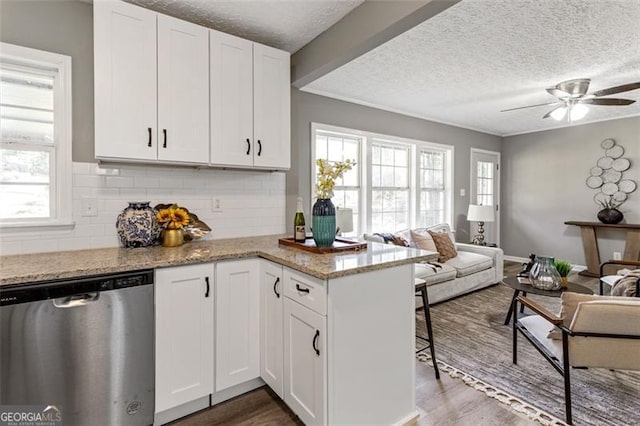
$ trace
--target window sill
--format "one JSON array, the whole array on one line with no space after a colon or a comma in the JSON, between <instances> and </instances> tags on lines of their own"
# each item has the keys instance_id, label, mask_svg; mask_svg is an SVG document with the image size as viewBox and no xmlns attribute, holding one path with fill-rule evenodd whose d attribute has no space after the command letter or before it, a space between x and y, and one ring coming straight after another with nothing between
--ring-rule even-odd
<instances>
[{"instance_id":1,"label":"window sill","mask_svg":"<svg viewBox=\"0 0 640 426\"><path fill-rule=\"evenodd\" d=\"M23 235L25 236L30 234L54 231L65 232L69 232L73 230L75 226L75 222L71 221L61 221L59 222L10 223L4 223L0 224L0 235L5 236L16 235Z\"/></svg>"}]
</instances>

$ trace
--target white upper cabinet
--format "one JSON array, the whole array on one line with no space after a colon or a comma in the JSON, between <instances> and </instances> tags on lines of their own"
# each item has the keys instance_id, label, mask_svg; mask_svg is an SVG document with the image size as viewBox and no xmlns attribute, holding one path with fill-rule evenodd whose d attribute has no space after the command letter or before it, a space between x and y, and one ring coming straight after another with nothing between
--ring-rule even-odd
<instances>
[{"instance_id":1,"label":"white upper cabinet","mask_svg":"<svg viewBox=\"0 0 640 426\"><path fill-rule=\"evenodd\" d=\"M254 137L257 146L254 155L254 164L259 167L279 169L290 169L290 56L288 52L284 52L270 47L254 43L253 57L254 61L253 85L254 95Z\"/></svg>"},{"instance_id":2,"label":"white upper cabinet","mask_svg":"<svg viewBox=\"0 0 640 426\"><path fill-rule=\"evenodd\" d=\"M158 132L159 136L158 153L158 160L200 163L206 162L209 146L209 75L208 52L208 29L170 17L158 14Z\"/></svg>"},{"instance_id":3,"label":"white upper cabinet","mask_svg":"<svg viewBox=\"0 0 640 426\"><path fill-rule=\"evenodd\" d=\"M151 160L157 158L157 83L156 50L157 39L156 24L156 13L122 2L95 1L94 5L95 117L95 156L99 158L109 157Z\"/></svg>"},{"instance_id":4,"label":"white upper cabinet","mask_svg":"<svg viewBox=\"0 0 640 426\"><path fill-rule=\"evenodd\" d=\"M208 29L122 2L98 1L94 5L95 107L95 154L96 158L142 161L163 161L175 163L207 164L209 144L209 106Z\"/></svg>"},{"instance_id":5,"label":"white upper cabinet","mask_svg":"<svg viewBox=\"0 0 640 426\"><path fill-rule=\"evenodd\" d=\"M211 164L216 165L287 170L290 166L290 57L289 53L215 31L210 31L211 109Z\"/></svg>"},{"instance_id":6,"label":"white upper cabinet","mask_svg":"<svg viewBox=\"0 0 640 426\"><path fill-rule=\"evenodd\" d=\"M223 165L253 166L254 147L253 136L253 42L215 31L210 31L211 110L211 164Z\"/></svg>"}]
</instances>

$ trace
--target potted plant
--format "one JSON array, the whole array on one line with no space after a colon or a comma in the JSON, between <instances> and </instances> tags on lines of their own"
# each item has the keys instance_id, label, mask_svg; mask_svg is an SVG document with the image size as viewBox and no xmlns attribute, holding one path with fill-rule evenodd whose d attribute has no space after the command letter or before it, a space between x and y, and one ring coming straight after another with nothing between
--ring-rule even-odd
<instances>
[{"instance_id":1,"label":"potted plant","mask_svg":"<svg viewBox=\"0 0 640 426\"><path fill-rule=\"evenodd\" d=\"M554 260L554 266L561 278L561 286L566 288L568 284L568 276L572 269L572 265L568 261L562 260Z\"/></svg>"},{"instance_id":2,"label":"potted plant","mask_svg":"<svg viewBox=\"0 0 640 426\"><path fill-rule=\"evenodd\" d=\"M598 212L597 217L602 223L607 224L617 224L623 220L623 214L618 209L625 201L616 201L611 198L605 201L599 201L599 204L604 208Z\"/></svg>"},{"instance_id":3,"label":"potted plant","mask_svg":"<svg viewBox=\"0 0 640 426\"><path fill-rule=\"evenodd\" d=\"M331 201L336 180L340 178L356 164L355 161L348 159L343 162L335 162L331 164L326 159L319 159L315 162L318 168L316 187L316 201L312 209L312 230L315 243L317 247L328 247L332 246L335 239L336 230L335 211L335 207Z\"/></svg>"}]
</instances>

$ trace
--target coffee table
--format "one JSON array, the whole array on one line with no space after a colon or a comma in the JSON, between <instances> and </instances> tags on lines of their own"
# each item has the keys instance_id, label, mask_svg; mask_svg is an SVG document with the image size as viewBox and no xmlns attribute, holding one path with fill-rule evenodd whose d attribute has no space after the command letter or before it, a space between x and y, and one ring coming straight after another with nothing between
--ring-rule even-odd
<instances>
[{"instance_id":1,"label":"coffee table","mask_svg":"<svg viewBox=\"0 0 640 426\"><path fill-rule=\"evenodd\" d=\"M511 277L503 278L502 284L514 289L514 292L504 324L508 325L513 314L513 302L519 295L521 291L525 297L528 293L550 297L559 298L564 291L585 294L594 294L593 291L586 287L579 284L569 282L567 287L556 290L543 290L534 288L529 282L527 278ZM521 314L523 311L525 305L521 305Z\"/></svg>"}]
</instances>

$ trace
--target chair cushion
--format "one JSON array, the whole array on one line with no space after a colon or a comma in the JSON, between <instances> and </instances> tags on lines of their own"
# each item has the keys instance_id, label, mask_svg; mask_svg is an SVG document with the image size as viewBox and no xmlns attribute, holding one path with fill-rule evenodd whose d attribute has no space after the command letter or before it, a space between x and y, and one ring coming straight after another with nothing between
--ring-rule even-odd
<instances>
[{"instance_id":1,"label":"chair cushion","mask_svg":"<svg viewBox=\"0 0 640 426\"><path fill-rule=\"evenodd\" d=\"M600 281L612 287L613 287L616 282L622 278L622 276L618 275L608 275L610 276L606 276L600 277Z\"/></svg>"},{"instance_id":2,"label":"chair cushion","mask_svg":"<svg viewBox=\"0 0 640 426\"><path fill-rule=\"evenodd\" d=\"M432 262L432 264L426 263L415 263L415 278L423 279L428 286L446 281L452 280L456 278L456 270L452 267L446 264L443 264Z\"/></svg>"},{"instance_id":3,"label":"chair cushion","mask_svg":"<svg viewBox=\"0 0 640 426\"><path fill-rule=\"evenodd\" d=\"M560 360L562 360L562 344L559 340L550 338L547 336L549 328L551 324L541 316L537 315L531 315L518 320L521 324L525 326L530 333L545 347ZM560 337L562 333L558 330Z\"/></svg>"},{"instance_id":4,"label":"chair cushion","mask_svg":"<svg viewBox=\"0 0 640 426\"><path fill-rule=\"evenodd\" d=\"M446 264L454 268L457 272L457 277L463 277L484 270L491 268L493 265L492 259L484 255L470 252L461 251L457 252L457 256L447 261Z\"/></svg>"},{"instance_id":5,"label":"chair cushion","mask_svg":"<svg viewBox=\"0 0 640 426\"><path fill-rule=\"evenodd\" d=\"M439 233L428 231L432 238L438 253L439 253L439 257L438 261L442 263L446 262L450 259L455 258L458 254L454 244L446 233Z\"/></svg>"},{"instance_id":6,"label":"chair cushion","mask_svg":"<svg viewBox=\"0 0 640 426\"><path fill-rule=\"evenodd\" d=\"M414 231L410 231L411 235L411 239L412 239L416 247L422 249L432 251L438 251L436 247L435 243L430 233L426 230L422 231Z\"/></svg>"}]
</instances>

